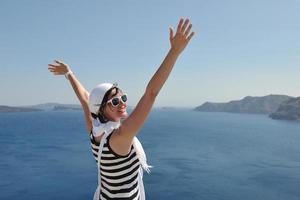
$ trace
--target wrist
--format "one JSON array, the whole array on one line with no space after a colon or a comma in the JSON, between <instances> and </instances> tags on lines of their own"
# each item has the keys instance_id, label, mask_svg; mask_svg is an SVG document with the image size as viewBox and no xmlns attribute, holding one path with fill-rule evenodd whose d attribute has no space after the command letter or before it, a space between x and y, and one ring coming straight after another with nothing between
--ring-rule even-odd
<instances>
[{"instance_id":1,"label":"wrist","mask_svg":"<svg viewBox=\"0 0 300 200\"><path fill-rule=\"evenodd\" d=\"M70 75L73 74L74 74L70 68L68 68L68 71L64 74L65 78L69 80Z\"/></svg>"},{"instance_id":2,"label":"wrist","mask_svg":"<svg viewBox=\"0 0 300 200\"><path fill-rule=\"evenodd\" d=\"M180 51L176 49L171 47L170 51L169 49L170 54L174 55L175 56L179 56L181 52Z\"/></svg>"}]
</instances>

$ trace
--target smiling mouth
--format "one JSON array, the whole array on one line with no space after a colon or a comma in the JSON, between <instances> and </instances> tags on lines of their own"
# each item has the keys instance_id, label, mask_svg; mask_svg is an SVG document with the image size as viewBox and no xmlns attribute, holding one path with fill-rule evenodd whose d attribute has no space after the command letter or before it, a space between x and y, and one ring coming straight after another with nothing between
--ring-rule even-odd
<instances>
[{"instance_id":1,"label":"smiling mouth","mask_svg":"<svg viewBox=\"0 0 300 200\"><path fill-rule=\"evenodd\" d=\"M123 113L127 110L125 109L121 109L123 110L119 110L118 112Z\"/></svg>"}]
</instances>

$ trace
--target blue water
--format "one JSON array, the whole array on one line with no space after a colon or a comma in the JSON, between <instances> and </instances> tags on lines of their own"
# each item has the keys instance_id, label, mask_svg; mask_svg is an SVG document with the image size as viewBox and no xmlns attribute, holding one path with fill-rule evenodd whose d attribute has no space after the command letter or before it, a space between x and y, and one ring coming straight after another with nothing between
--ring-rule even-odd
<instances>
[{"instance_id":1,"label":"blue water","mask_svg":"<svg viewBox=\"0 0 300 200\"><path fill-rule=\"evenodd\" d=\"M209 200L288 200L300 200L300 123L273 120L263 115L194 112L185 110L153 110L144 126L140 132L139 137L144 146L150 164L154 166L150 175L145 174L144 179L147 198L151 200L190 200L194 199ZM86 132L82 112L36 112L27 113L0 114L0 200L12 199L45 200L61 199L68 200L75 200L92 199L97 183L97 173L96 164L92 155L88 136Z\"/></svg>"}]
</instances>

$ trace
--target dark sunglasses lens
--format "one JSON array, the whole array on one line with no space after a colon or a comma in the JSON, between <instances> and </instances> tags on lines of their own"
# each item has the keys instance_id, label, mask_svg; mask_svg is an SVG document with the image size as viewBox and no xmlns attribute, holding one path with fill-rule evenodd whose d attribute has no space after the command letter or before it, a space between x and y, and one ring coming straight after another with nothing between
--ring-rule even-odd
<instances>
[{"instance_id":1,"label":"dark sunglasses lens","mask_svg":"<svg viewBox=\"0 0 300 200\"><path fill-rule=\"evenodd\" d=\"M121 98L124 103L127 101L127 95L122 95Z\"/></svg>"},{"instance_id":2,"label":"dark sunglasses lens","mask_svg":"<svg viewBox=\"0 0 300 200\"><path fill-rule=\"evenodd\" d=\"M119 103L119 98L113 98L112 101L111 101L113 106L117 106Z\"/></svg>"}]
</instances>

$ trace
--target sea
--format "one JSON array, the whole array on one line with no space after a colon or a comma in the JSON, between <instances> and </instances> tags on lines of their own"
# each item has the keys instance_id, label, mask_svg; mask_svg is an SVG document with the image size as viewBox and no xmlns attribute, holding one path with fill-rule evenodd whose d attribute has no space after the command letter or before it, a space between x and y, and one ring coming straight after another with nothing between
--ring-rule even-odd
<instances>
[{"instance_id":1,"label":"sea","mask_svg":"<svg viewBox=\"0 0 300 200\"><path fill-rule=\"evenodd\" d=\"M287 121L273 120L266 115L198 112L186 109L153 109L138 136L143 145L146 152L149 164L153 166L150 174L144 173L144 181L147 200L300 200L300 123ZM97 167L91 151L89 137L85 127L84 117L82 111L46 111L42 112L12 113L0 113L0 200L92 200L97 184Z\"/></svg>"}]
</instances>

